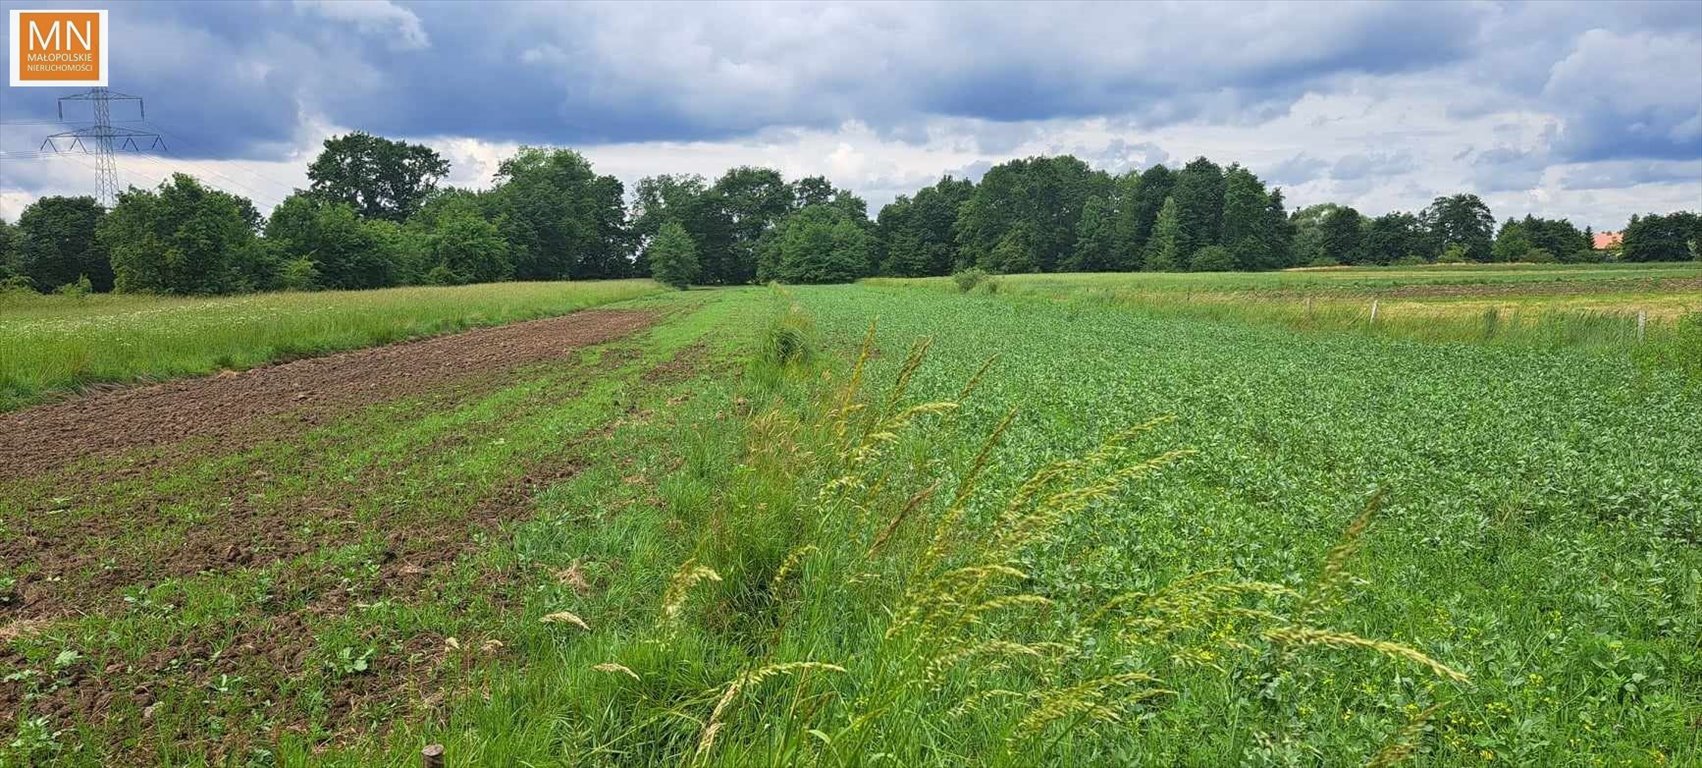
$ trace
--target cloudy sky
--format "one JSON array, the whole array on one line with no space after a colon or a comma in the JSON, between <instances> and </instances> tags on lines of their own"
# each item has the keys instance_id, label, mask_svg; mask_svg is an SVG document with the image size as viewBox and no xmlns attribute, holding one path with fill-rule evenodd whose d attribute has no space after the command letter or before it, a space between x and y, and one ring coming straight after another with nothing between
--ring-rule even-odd
<instances>
[{"instance_id":1,"label":"cloudy sky","mask_svg":"<svg viewBox=\"0 0 1702 768\"><path fill-rule=\"evenodd\" d=\"M304 181L303 168L325 136L355 129L430 143L454 163L453 184L487 185L496 162L522 143L572 146L627 183L654 173L693 172L712 177L734 164L769 164L792 176L820 173L880 205L948 174L975 176L1006 158L1069 152L1112 172L1201 156L1240 162L1286 191L1292 206L1337 200L1371 213L1420 208L1438 194L1475 191L1501 216L1535 213L1616 229L1633 213L1702 208L1702 2L1314 4L1201 3L1045 4L485 4L281 0L255 3L141 2L111 4L112 88L146 97L147 120L124 125L163 133L170 152L119 158L122 182L148 186L181 169L268 207ZM0 121L0 214L11 220L34 196L91 191L91 158L31 156L53 126L55 89L2 88ZM5 9L53 4L1 2ZM120 104L114 119L136 118ZM107 7L83 0L66 7Z\"/></svg>"}]
</instances>

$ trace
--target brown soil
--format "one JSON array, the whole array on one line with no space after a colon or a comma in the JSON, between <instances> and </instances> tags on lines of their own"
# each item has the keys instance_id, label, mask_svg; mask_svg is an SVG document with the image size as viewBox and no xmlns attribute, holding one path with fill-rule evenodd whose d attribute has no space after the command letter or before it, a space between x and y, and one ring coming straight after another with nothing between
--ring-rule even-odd
<instances>
[{"instance_id":1,"label":"brown soil","mask_svg":"<svg viewBox=\"0 0 1702 768\"><path fill-rule=\"evenodd\" d=\"M264 439L275 439L285 423L311 424L350 409L410 395L471 378L563 356L573 350L628 335L655 322L655 314L626 310L589 310L558 317L472 331L199 378L103 393L0 415L0 482L60 470L80 461L199 437L207 442L209 452L226 453Z\"/></svg>"},{"instance_id":2,"label":"brown soil","mask_svg":"<svg viewBox=\"0 0 1702 768\"><path fill-rule=\"evenodd\" d=\"M126 537L125 529L173 514L167 498L150 499L112 520L81 520L0 541L0 561L42 564L0 603L0 641L39 633L56 618L121 610L119 587L171 575L263 568L270 576L235 615L187 626L139 653L97 643L82 645L86 657L57 673L24 657L21 646L0 643L0 669L41 669L57 679L28 703L29 711L60 726L84 723L137 738L131 754L140 764L180 749L204 750L214 763L240 761L250 746L269 745L285 732L308 733L321 744L341 743L384 728L376 723L436 718L442 705L468 695L469 672L508 653L488 632L519 604L524 584L551 575L517 563L480 571L471 588L456 585L458 564L480 547L481 534L533 515L535 494L574 475L620 424L650 415L633 405L621 416L517 467L493 488L449 490L430 516L384 506L377 517L349 520L352 499L383 492L389 476L328 477L311 492L261 507L249 501L252 491L275 495L273 472L322 477L318 454L338 448L317 443L293 454L301 466L238 462L208 482L221 512L197 528L193 545L170 538L153 550ZM16 489L60 481L44 472L78 477L76 462L85 456L150 457L139 466L89 466L106 482L167 474L191 447L225 453L310 432L312 425L393 399L404 409L414 396L437 411L501 385L502 374L635 332L657 319L642 312L597 311L147 388L101 394L0 417L0 482L11 472L26 479ZM357 646L379 649L365 673L334 674L319 634L329 622L377 601L444 606L459 627L369 627ZM360 541L371 558L355 570L299 557L321 547ZM688 380L707 355L690 347L643 378L647 384ZM445 453L506 422L501 416L420 448L421 456ZM25 705L26 684L0 684L0 722L15 721ZM210 735L204 717L239 722L254 717L256 696L271 701L265 723ZM586 379L576 372L540 394L544 402L576 392ZM631 350L608 348L586 375L631 361ZM207 693L227 678L241 680L245 694L225 701ZM57 450L52 441L80 444L79 450ZM3 465L18 460L31 462L26 472ZM356 418L383 419L384 407ZM140 609L176 611L183 605Z\"/></svg>"},{"instance_id":3,"label":"brown soil","mask_svg":"<svg viewBox=\"0 0 1702 768\"><path fill-rule=\"evenodd\" d=\"M490 529L513 518L534 492L578 472L577 462L545 456L497 489L445 488L439 499L447 505L426 516L412 505L363 505L362 500L381 496L404 479L383 461L348 477L322 467L322 455L339 450L336 445L318 445L269 458L263 470L240 460L199 485L209 492L186 495L181 489L144 489L139 496L123 493L98 503L111 511L97 515L60 515L50 512L58 499L22 499L24 514L11 522L12 535L0 539L0 562L23 567L17 586L0 603L0 620L33 619L102 611L120 605L124 587L169 578L263 566L330 546L350 544L372 534L387 541L378 559L385 564L398 559L427 564L458 556L473 531ZM611 347L590 367L538 393L543 402L576 396L588 378L631 359L631 351ZM458 447L505 426L501 417L470 425L413 450L417 460L454 453ZM502 377L490 377L477 385L419 400L433 410L450 409L488 389ZM156 475L163 468L151 466L81 477L93 487L120 477ZM275 473L317 478L306 491L280 491ZM163 464L174 464L183 446L169 446ZM191 508L200 519L186 525L182 516ZM96 497L117 490L108 486L91 490ZM574 442L600 437L595 430Z\"/></svg>"},{"instance_id":4,"label":"brown soil","mask_svg":"<svg viewBox=\"0 0 1702 768\"><path fill-rule=\"evenodd\" d=\"M274 548L267 530L287 524L275 515L233 514L233 523L199 531L193 550L161 554L162 567L174 573L256 567L373 530L394 530L371 558L371 569L353 578L345 568L287 563L273 571L265 596L255 595L247 609L229 618L197 626L165 641L140 660L119 659L101 650L59 674L60 680L31 705L32 714L65 724L103 721L178 746L202 742L216 758L239 753L253 734L240 731L209 741L203 733L160 733L148 724L157 703L180 711L222 676L242 679L250 690L273 692L279 705L272 729L308 732L312 707L294 691L296 681L319 678L325 706L320 726L331 729L329 740L356 735L374 714L397 708L431 707L451 694L457 672L500 654L474 637L463 637L464 651L447 647L444 636L429 631L405 635L385 627L373 627L365 642L381 650L366 673L324 676L325 658L315 650L320 623L355 610L358 602L447 603L441 590L458 560L478 547L476 534L531 515L535 494L579 472L579 450L572 449L519 469L511 480L470 500L466 513L363 522L358 530L321 526L323 533L305 540L282 539ZM155 565L121 563L81 589L62 590L37 578L24 585L25 600L0 609L0 640L33 633L51 617L115 610L113 587L131 582ZM482 573L473 592L459 591L456 600L478 599L478 605L450 605L458 614L475 609L484 614L505 612L522 572L506 569ZM26 692L24 684L0 685L0 723L16 720ZM336 510L305 498L287 508L302 518L334 519ZM0 669L31 667L19 650L0 645ZM579 444L606 436L600 428L584 436ZM161 604L156 610L176 611L182 606Z\"/></svg>"}]
</instances>

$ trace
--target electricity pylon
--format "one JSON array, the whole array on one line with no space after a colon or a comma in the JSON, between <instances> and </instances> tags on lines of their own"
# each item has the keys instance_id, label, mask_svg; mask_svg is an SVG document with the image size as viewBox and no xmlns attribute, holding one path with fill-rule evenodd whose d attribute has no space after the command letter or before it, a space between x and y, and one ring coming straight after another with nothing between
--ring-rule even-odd
<instances>
[{"instance_id":1,"label":"electricity pylon","mask_svg":"<svg viewBox=\"0 0 1702 768\"><path fill-rule=\"evenodd\" d=\"M140 97L112 91L104 87L96 87L86 92L58 98L59 120L65 120L65 102L90 101L95 119L92 126L49 135L43 142L42 149L61 153L78 150L96 156L97 200L109 209L114 205L119 187L115 155L119 151L143 151L142 143L147 141L149 150L167 148L159 134L111 126L111 101L135 101L141 118L145 120L145 105ZM69 142L62 149L59 142Z\"/></svg>"}]
</instances>

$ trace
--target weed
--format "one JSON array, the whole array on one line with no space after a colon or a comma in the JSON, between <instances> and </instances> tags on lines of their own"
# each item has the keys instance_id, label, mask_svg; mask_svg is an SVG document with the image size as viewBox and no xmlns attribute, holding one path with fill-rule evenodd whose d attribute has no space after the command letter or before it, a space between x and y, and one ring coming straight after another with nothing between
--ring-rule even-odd
<instances>
[{"instance_id":1,"label":"weed","mask_svg":"<svg viewBox=\"0 0 1702 768\"><path fill-rule=\"evenodd\" d=\"M340 676L347 676L361 674L370 670L370 661L376 653L376 648L369 647L362 651L357 651L353 646L343 646L334 657L326 662L327 668L334 674Z\"/></svg>"},{"instance_id":2,"label":"weed","mask_svg":"<svg viewBox=\"0 0 1702 768\"><path fill-rule=\"evenodd\" d=\"M960 293L969 293L989 277L988 273L978 267L969 267L952 274L951 279Z\"/></svg>"}]
</instances>

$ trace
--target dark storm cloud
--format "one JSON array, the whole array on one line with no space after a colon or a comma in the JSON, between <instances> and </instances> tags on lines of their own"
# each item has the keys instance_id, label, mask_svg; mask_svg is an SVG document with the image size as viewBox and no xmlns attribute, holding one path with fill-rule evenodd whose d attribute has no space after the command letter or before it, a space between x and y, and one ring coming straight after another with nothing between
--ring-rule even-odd
<instances>
[{"instance_id":1,"label":"dark storm cloud","mask_svg":"<svg viewBox=\"0 0 1702 768\"><path fill-rule=\"evenodd\" d=\"M1685 161L1619 161L1596 163L1570 168L1561 173L1559 183L1562 188L1574 190L1630 188L1645 184L1691 184L1697 187L1696 205L1702 208L1702 157Z\"/></svg>"},{"instance_id":2,"label":"dark storm cloud","mask_svg":"<svg viewBox=\"0 0 1702 768\"><path fill-rule=\"evenodd\" d=\"M115 88L145 94L158 121L180 135L183 153L262 157L282 150L304 119L315 114L339 125L413 136L461 135L493 140L574 143L723 139L775 126L830 127L854 119L891 131L930 114L1009 122L1120 114L1152 127L1192 120L1223 122L1274 115L1324 77L1348 72L1391 73L1436 66L1463 56L1477 12L1468 7L1340 6L1334 12L1226 4L1213 13L1171 7L1089 5L876 7L724 6L420 5L151 3L113 7ZM7 114L44 115L52 109L49 93L8 94Z\"/></svg>"},{"instance_id":3,"label":"dark storm cloud","mask_svg":"<svg viewBox=\"0 0 1702 768\"><path fill-rule=\"evenodd\" d=\"M151 123L165 128L174 153L189 157L281 159L329 126L417 138L464 137L486 141L591 145L656 141L755 141L784 129L834 129L852 120L883 138L917 144L941 141L940 120L957 133L948 140L991 154L1018 152L1059 121L1104 120L1133 147L1149 132L1176 127L1242 130L1246 146L1261 142L1261 128L1307 98L1426 99L1462 123L1489 114L1539 115L1555 124L1539 145L1464 133L1410 138L1412 147L1294 145L1270 172L1275 182L1293 184L1326 177L1345 182L1420 172L1429 146L1502 146L1471 157L1470 176L1487 189L1511 190L1540 180L1546 163L1691 159L1702 156L1702 3L1114 4L741 4L369 3L279 2L261 3L152 2L112 5L114 88L147 96ZM51 116L55 89L6 89L0 112L8 122ZM1082 154L1140 165L1163 153L1134 156L1115 147ZM1368 137L1399 125L1364 125Z\"/></svg>"}]
</instances>

